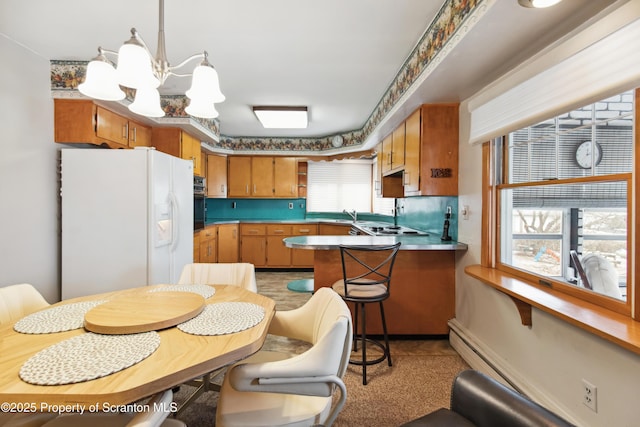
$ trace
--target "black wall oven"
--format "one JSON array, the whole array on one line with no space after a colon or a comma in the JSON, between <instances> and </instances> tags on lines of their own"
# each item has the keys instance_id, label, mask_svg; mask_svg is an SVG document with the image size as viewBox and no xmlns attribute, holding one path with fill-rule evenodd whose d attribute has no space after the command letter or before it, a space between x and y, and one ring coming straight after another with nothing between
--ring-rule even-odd
<instances>
[{"instance_id":1,"label":"black wall oven","mask_svg":"<svg viewBox=\"0 0 640 427\"><path fill-rule=\"evenodd\" d=\"M204 229L205 225L206 215L206 207L205 184L205 178L197 176L194 176L194 192L193 196L194 202L194 231Z\"/></svg>"}]
</instances>

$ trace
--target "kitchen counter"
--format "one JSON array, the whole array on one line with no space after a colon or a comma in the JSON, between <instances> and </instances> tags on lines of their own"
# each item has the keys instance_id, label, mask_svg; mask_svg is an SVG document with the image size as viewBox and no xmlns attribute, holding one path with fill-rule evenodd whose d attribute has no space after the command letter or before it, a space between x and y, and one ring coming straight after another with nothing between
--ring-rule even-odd
<instances>
[{"instance_id":1,"label":"kitchen counter","mask_svg":"<svg viewBox=\"0 0 640 427\"><path fill-rule=\"evenodd\" d=\"M401 242L400 250L435 251L467 251L467 245L463 243L454 241L442 241L438 236L424 235L398 236L381 236L360 235L356 236L298 236L285 238L284 243L287 247L301 249L325 250L334 249L338 249L340 245L353 245L357 246L380 245L390 245Z\"/></svg>"}]
</instances>

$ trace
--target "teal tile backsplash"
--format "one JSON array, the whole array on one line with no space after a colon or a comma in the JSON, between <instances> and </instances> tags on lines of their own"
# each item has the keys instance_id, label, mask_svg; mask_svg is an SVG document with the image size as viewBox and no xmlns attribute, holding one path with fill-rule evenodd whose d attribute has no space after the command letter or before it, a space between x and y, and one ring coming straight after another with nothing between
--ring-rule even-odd
<instances>
[{"instance_id":1,"label":"teal tile backsplash","mask_svg":"<svg viewBox=\"0 0 640 427\"><path fill-rule=\"evenodd\" d=\"M288 199L260 199L208 198L206 202L207 204L207 222L226 220L298 220L305 219L306 213L306 199L302 198Z\"/></svg>"},{"instance_id":2,"label":"teal tile backsplash","mask_svg":"<svg viewBox=\"0 0 640 427\"><path fill-rule=\"evenodd\" d=\"M231 220L286 220L325 219L329 218L342 219L349 219L348 215L341 213L321 213L315 212L307 214L306 209L306 198L282 199L208 198L207 203L207 222ZM458 197L442 197L428 196L396 199L397 212L395 220L397 224L425 231L435 236L442 235L443 227L447 206L451 206L452 214L450 220L449 234L453 240L457 240L458 220ZM362 213L358 215L358 220L373 221L394 222L394 217Z\"/></svg>"},{"instance_id":3,"label":"teal tile backsplash","mask_svg":"<svg viewBox=\"0 0 640 427\"><path fill-rule=\"evenodd\" d=\"M428 196L426 197L414 197L399 199L396 200L396 218L397 224L429 232L431 235L438 236L442 235L443 228L447 206L451 206L452 214L450 220L449 235L453 240L457 240L458 220L458 196Z\"/></svg>"}]
</instances>

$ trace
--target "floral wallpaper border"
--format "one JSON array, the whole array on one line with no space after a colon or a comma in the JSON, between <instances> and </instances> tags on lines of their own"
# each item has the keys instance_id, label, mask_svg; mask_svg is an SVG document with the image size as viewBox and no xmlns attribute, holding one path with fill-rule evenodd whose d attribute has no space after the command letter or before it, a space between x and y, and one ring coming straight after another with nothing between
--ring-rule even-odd
<instances>
[{"instance_id":1,"label":"floral wallpaper border","mask_svg":"<svg viewBox=\"0 0 640 427\"><path fill-rule=\"evenodd\" d=\"M433 68L442 58L472 26L478 20L469 17L484 14L488 7L480 8L482 4L491 3L496 0L447 0L444 4L399 71L391 84L361 129L342 134L344 140L343 147L347 148L363 144L366 139L384 119L405 94L410 93L412 86L419 81L423 74ZM187 104L186 97L179 95L162 97L161 104L168 117L157 119L160 124L167 119L184 118L192 120L213 136L213 141L205 141L211 148L232 151L260 151L315 152L335 149L330 142L333 135L317 138L276 138L228 137L220 134L219 119L200 119L189 116L184 110ZM63 97L72 95L64 92L77 92L77 87L84 79L87 61L67 61L51 60L51 89L55 96ZM130 90L124 102L129 103L134 99Z\"/></svg>"}]
</instances>

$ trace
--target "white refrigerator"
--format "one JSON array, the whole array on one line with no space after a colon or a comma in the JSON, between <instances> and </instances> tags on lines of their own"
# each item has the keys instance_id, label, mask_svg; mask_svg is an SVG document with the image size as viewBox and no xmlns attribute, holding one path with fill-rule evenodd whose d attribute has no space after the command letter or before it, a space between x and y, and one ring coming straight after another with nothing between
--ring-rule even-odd
<instances>
[{"instance_id":1,"label":"white refrigerator","mask_svg":"<svg viewBox=\"0 0 640 427\"><path fill-rule=\"evenodd\" d=\"M130 150L74 148L61 149L61 291L62 299L153 284L172 284L177 282L184 265L193 262L193 163L185 160L145 147Z\"/></svg>"}]
</instances>

